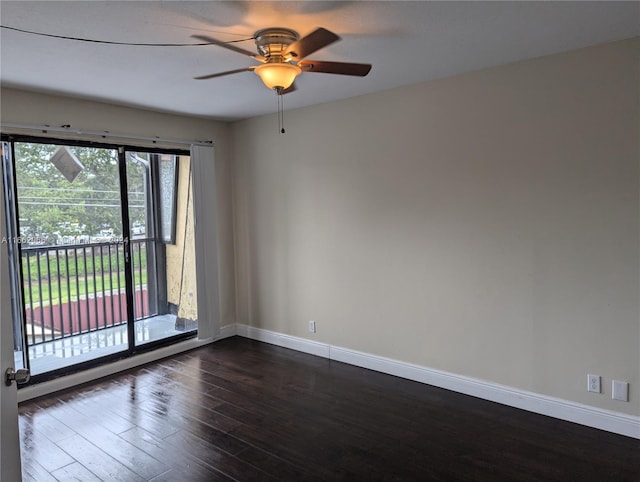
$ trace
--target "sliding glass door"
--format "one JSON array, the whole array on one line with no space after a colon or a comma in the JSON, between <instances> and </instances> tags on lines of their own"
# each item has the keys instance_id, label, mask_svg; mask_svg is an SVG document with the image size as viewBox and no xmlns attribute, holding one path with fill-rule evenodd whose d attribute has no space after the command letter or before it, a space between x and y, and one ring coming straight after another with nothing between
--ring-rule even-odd
<instances>
[{"instance_id":1,"label":"sliding glass door","mask_svg":"<svg viewBox=\"0 0 640 482\"><path fill-rule=\"evenodd\" d=\"M194 247L190 165L190 157L171 154L139 151L126 151L126 165L128 192L128 216L132 261L135 320L135 345L139 346L186 333L195 333L197 329L197 315L195 275L195 251Z\"/></svg>"},{"instance_id":2,"label":"sliding glass door","mask_svg":"<svg viewBox=\"0 0 640 482\"><path fill-rule=\"evenodd\" d=\"M181 313L184 279L189 276L194 253L192 236L193 230L189 199L191 181L189 173L181 180L181 164L189 166L189 157L179 153L138 150L117 146L25 140L14 140L10 145L15 156L4 186L14 194L5 200L15 234L12 238L15 294L13 303L16 338L16 359L24 358L36 382L47 375L79 369L132 354L165 342L195 335L198 321ZM172 291L177 282L181 286L176 294Z\"/></svg>"},{"instance_id":3,"label":"sliding glass door","mask_svg":"<svg viewBox=\"0 0 640 482\"><path fill-rule=\"evenodd\" d=\"M18 222L23 304L23 329L32 376L120 352L125 352L130 348L126 331L121 329L129 320L128 300L125 274L129 264L122 219L122 200L119 170L119 154L117 149L16 142L14 148L16 198L15 211Z\"/></svg>"}]
</instances>

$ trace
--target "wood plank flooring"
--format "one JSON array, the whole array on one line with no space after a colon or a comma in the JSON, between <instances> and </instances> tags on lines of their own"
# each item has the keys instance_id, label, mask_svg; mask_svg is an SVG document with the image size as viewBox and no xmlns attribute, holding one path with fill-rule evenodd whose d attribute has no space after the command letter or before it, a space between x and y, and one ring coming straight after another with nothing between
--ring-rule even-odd
<instances>
[{"instance_id":1,"label":"wood plank flooring","mask_svg":"<svg viewBox=\"0 0 640 482\"><path fill-rule=\"evenodd\" d=\"M190 481L267 480L290 481L338 480L457 481L640 481L640 441L522 411L471 397L239 337L233 338L90 384L25 403L19 407L24 481Z\"/></svg>"}]
</instances>

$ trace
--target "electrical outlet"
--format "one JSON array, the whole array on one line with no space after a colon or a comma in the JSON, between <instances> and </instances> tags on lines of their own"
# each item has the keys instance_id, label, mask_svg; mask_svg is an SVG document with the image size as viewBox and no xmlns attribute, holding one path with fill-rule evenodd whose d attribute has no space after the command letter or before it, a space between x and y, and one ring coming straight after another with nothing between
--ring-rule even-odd
<instances>
[{"instance_id":1,"label":"electrical outlet","mask_svg":"<svg viewBox=\"0 0 640 482\"><path fill-rule=\"evenodd\" d=\"M628 402L628 383L620 381L614 380L612 382L612 399Z\"/></svg>"},{"instance_id":2,"label":"electrical outlet","mask_svg":"<svg viewBox=\"0 0 640 482\"><path fill-rule=\"evenodd\" d=\"M309 332L314 333L316 333L316 322L312 320L310 320L309 323Z\"/></svg>"},{"instance_id":3,"label":"electrical outlet","mask_svg":"<svg viewBox=\"0 0 640 482\"><path fill-rule=\"evenodd\" d=\"M600 382L600 376L591 374L588 374L588 386L587 388L589 392L601 393Z\"/></svg>"}]
</instances>

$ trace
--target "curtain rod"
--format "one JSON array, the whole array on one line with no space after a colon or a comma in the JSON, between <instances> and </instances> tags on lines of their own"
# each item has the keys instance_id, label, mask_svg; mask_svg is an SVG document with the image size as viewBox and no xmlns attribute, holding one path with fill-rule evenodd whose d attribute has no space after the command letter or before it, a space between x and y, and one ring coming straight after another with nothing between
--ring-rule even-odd
<instances>
[{"instance_id":1,"label":"curtain rod","mask_svg":"<svg viewBox=\"0 0 640 482\"><path fill-rule=\"evenodd\" d=\"M114 133L110 131L98 131L78 129L73 128L69 125L54 126L46 125L30 125L6 123L1 123L0 126L3 129L16 129L33 131L37 131L45 134L49 132L72 134L87 136L98 137L105 139L109 138L114 139L121 139L145 141L149 141L155 143L179 145L213 145L213 141L171 139L154 136L138 136Z\"/></svg>"}]
</instances>

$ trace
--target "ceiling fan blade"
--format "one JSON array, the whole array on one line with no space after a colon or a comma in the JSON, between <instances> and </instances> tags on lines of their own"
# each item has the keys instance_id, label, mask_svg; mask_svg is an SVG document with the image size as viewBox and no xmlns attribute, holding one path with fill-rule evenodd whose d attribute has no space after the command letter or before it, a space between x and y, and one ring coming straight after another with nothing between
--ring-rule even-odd
<instances>
[{"instance_id":1,"label":"ceiling fan blade","mask_svg":"<svg viewBox=\"0 0 640 482\"><path fill-rule=\"evenodd\" d=\"M229 43L227 43L205 35L192 35L191 37L201 40L205 42L219 46L238 53L255 58L259 60L263 58L255 53Z\"/></svg>"},{"instance_id":2,"label":"ceiling fan blade","mask_svg":"<svg viewBox=\"0 0 640 482\"><path fill-rule=\"evenodd\" d=\"M256 68L254 67L245 67L247 68L236 69L234 70L217 73L202 76L196 77L193 78L197 80L202 80L214 78L228 75L247 71L252 71Z\"/></svg>"},{"instance_id":3,"label":"ceiling fan blade","mask_svg":"<svg viewBox=\"0 0 640 482\"><path fill-rule=\"evenodd\" d=\"M371 64L348 63L340 62L321 61L309 60L302 60L297 64L304 72L319 73L325 73L356 76L366 76L372 68Z\"/></svg>"},{"instance_id":4,"label":"ceiling fan blade","mask_svg":"<svg viewBox=\"0 0 640 482\"><path fill-rule=\"evenodd\" d=\"M291 55L294 59L299 60L322 48L323 48L340 39L338 35L323 28L318 28L315 31L291 44L287 47L284 53L285 55Z\"/></svg>"}]
</instances>

